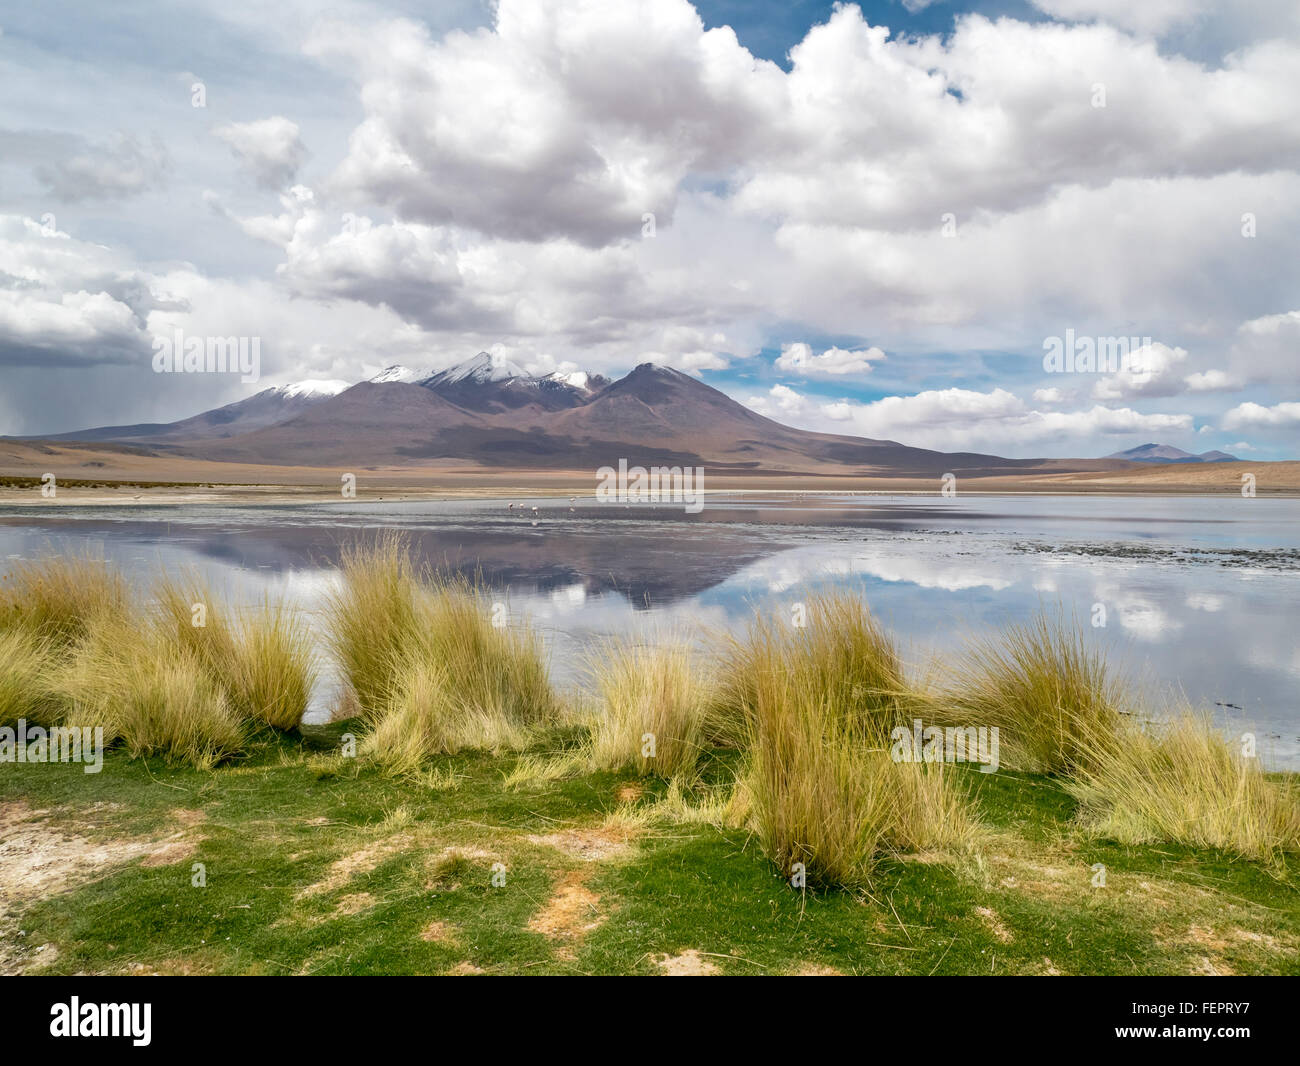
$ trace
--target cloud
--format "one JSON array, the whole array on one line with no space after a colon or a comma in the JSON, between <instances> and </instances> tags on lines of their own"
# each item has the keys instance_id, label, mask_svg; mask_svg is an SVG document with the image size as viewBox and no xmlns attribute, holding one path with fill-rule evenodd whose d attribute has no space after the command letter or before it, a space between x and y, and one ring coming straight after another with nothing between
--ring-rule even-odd
<instances>
[{"instance_id":1,"label":"cloud","mask_svg":"<svg viewBox=\"0 0 1300 1066\"><path fill-rule=\"evenodd\" d=\"M753 410L770 415L782 413L806 428L899 441L906 444L943 450L970 450L976 440L980 451L1013 451L1024 446L1078 442L1111 436L1185 434L1194 428L1190 414L1143 414L1128 408L1111 408L1100 405L1084 410L1057 412L1033 410L1015 395L999 387L987 392L954 388L887 397L867 403L844 401L821 405L785 386L775 386L767 396L751 397L745 401Z\"/></svg>"},{"instance_id":2,"label":"cloud","mask_svg":"<svg viewBox=\"0 0 1300 1066\"><path fill-rule=\"evenodd\" d=\"M298 125L281 115L268 118L244 123L231 123L220 126L213 130L214 135L229 145L234 155L262 187L281 189L292 181L309 153L301 139Z\"/></svg>"},{"instance_id":3,"label":"cloud","mask_svg":"<svg viewBox=\"0 0 1300 1066\"><path fill-rule=\"evenodd\" d=\"M1212 7L1212 0L1144 0L1140 3L1134 3L1129 0L1030 0L1035 7L1058 19L1086 21L1095 20L1138 32L1159 34L1176 26L1193 21L1204 15Z\"/></svg>"},{"instance_id":4,"label":"cloud","mask_svg":"<svg viewBox=\"0 0 1300 1066\"><path fill-rule=\"evenodd\" d=\"M1226 430L1255 429L1288 429L1300 427L1300 402L1281 402L1271 406L1264 406L1254 402L1244 402L1232 408L1225 413L1221 421L1222 428Z\"/></svg>"},{"instance_id":5,"label":"cloud","mask_svg":"<svg viewBox=\"0 0 1300 1066\"><path fill-rule=\"evenodd\" d=\"M1221 370L1215 369L1187 374L1188 352L1181 348L1171 348L1158 342L1131 350L1118 371L1101 377L1094 385L1093 398L1100 400L1121 400L1142 397L1170 397L1192 392L1208 392L1223 391L1240 387L1240 383Z\"/></svg>"},{"instance_id":6,"label":"cloud","mask_svg":"<svg viewBox=\"0 0 1300 1066\"><path fill-rule=\"evenodd\" d=\"M5 147L4 164L30 166L34 177L46 194L68 204L108 200L122 200L162 186L170 168L170 157L163 142L157 137L143 140L121 131L102 143L73 134L38 130L0 130Z\"/></svg>"},{"instance_id":7,"label":"cloud","mask_svg":"<svg viewBox=\"0 0 1300 1066\"><path fill-rule=\"evenodd\" d=\"M1230 354L1230 362L1235 374L1249 382L1300 384L1300 314L1300 310L1264 316L1244 322L1238 329Z\"/></svg>"},{"instance_id":8,"label":"cloud","mask_svg":"<svg viewBox=\"0 0 1300 1066\"><path fill-rule=\"evenodd\" d=\"M871 362L886 360L886 355L881 349L874 347L863 350L847 350L836 347L829 348L820 354L814 354L811 346L803 342L783 345L780 356L774 361L774 366L779 370L806 376L834 376L871 373Z\"/></svg>"},{"instance_id":9,"label":"cloud","mask_svg":"<svg viewBox=\"0 0 1300 1066\"><path fill-rule=\"evenodd\" d=\"M52 367L124 362L150 351L150 342L144 318L155 303L147 278L122 262L103 246L79 241L56 229L19 216L0 216L0 365Z\"/></svg>"},{"instance_id":10,"label":"cloud","mask_svg":"<svg viewBox=\"0 0 1300 1066\"><path fill-rule=\"evenodd\" d=\"M852 5L838 6L791 50L788 70L753 55L726 26L709 30L686 0L449 2L404 19L410 4L343 4L325 21L296 0L255 35L253 17L206 3L183 27L206 46L191 62L211 74L228 58L241 77L209 82L211 114L189 108L189 77L156 78L154 9L115 13L136 34L97 34L95 26L8 43L22 76L46 97L23 115L21 137L9 137L0 169L12 211L37 219L52 212L69 240L28 246L4 262L4 356L11 366L126 366L157 321L265 332L284 375L351 378L410 353L419 365L443 365L484 348L531 367L570 364L614 374L649 358L699 373L713 384L787 377L800 419L837 432L896 432L964 448L1116 451L1115 436L1177 434L1190 415L1145 413L1184 396L1201 425L1217 425L1233 404L1276 402L1244 387L1298 384L1300 177L1300 22L1258 0L1193 4L1041 0L1058 18L955 15L943 34L892 35ZM1105 382L1042 376L1039 342L1069 325L1080 333L1160 337L1160 366ZM157 389L114 391L78 376L124 422L166 409ZM837 339L831 349L786 344L774 367L746 361L792 337ZM28 378L5 375L12 411L38 411ZM130 131L112 135L96 127L103 113L130 117ZM951 426L920 417L947 404L955 409ZM301 123L320 172L306 178ZM908 402L875 408L861 401L885 392ZM1253 240L1241 232L1245 213L1258 220ZM225 162L231 151L259 188Z\"/></svg>"}]
</instances>

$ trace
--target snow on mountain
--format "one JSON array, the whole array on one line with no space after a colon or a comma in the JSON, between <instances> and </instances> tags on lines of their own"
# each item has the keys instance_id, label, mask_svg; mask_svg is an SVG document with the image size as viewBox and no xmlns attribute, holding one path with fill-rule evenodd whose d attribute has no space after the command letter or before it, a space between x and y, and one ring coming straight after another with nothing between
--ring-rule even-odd
<instances>
[{"instance_id":1,"label":"snow on mountain","mask_svg":"<svg viewBox=\"0 0 1300 1066\"><path fill-rule=\"evenodd\" d=\"M479 383L504 381L513 378L531 379L531 375L521 367L502 356L480 351L476 356L431 376L421 384L432 385L450 385L472 380Z\"/></svg>"},{"instance_id":2,"label":"snow on mountain","mask_svg":"<svg viewBox=\"0 0 1300 1066\"><path fill-rule=\"evenodd\" d=\"M588 387L590 376L586 371L580 371L567 372L555 371L545 376L545 380L553 381L582 390Z\"/></svg>"},{"instance_id":3,"label":"snow on mountain","mask_svg":"<svg viewBox=\"0 0 1300 1066\"><path fill-rule=\"evenodd\" d=\"M273 387L270 391L286 398L309 397L324 397L336 395L350 387L350 382L334 379L308 379L296 383Z\"/></svg>"},{"instance_id":4,"label":"snow on mountain","mask_svg":"<svg viewBox=\"0 0 1300 1066\"><path fill-rule=\"evenodd\" d=\"M428 370L415 369L397 364L388 367L368 380L373 383L412 383L424 380L430 375Z\"/></svg>"}]
</instances>

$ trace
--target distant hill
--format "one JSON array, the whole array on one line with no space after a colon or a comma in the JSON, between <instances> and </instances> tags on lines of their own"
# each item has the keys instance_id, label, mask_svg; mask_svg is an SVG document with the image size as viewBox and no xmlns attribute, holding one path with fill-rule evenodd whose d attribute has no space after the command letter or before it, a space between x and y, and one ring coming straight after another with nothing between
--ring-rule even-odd
<instances>
[{"instance_id":1,"label":"distant hill","mask_svg":"<svg viewBox=\"0 0 1300 1066\"><path fill-rule=\"evenodd\" d=\"M1214 450L1199 454L1190 453L1170 445L1148 443L1103 457L1105 458L1147 463L1205 463L1242 461L1236 457L1225 452Z\"/></svg>"}]
</instances>

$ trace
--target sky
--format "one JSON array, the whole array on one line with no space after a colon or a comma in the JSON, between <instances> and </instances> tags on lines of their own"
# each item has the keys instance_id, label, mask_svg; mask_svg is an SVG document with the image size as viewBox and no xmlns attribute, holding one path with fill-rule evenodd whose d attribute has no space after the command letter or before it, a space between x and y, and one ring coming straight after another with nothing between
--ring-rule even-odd
<instances>
[{"instance_id":1,"label":"sky","mask_svg":"<svg viewBox=\"0 0 1300 1066\"><path fill-rule=\"evenodd\" d=\"M785 424L933 447L1020 456L1100 456L1151 441L1260 459L1300 457L1300 6L1283 0L873 0L860 4L730 0L453 0L101 3L46 0L0 13L0 435L179 419L283 383L364 380L392 363L439 370L486 349L538 373L579 368L616 376L645 361L678 367ZM180 337L255 339L261 359L256 382L231 373L156 373L157 351ZM1089 364L1094 350L1114 353L1117 369Z\"/></svg>"}]
</instances>

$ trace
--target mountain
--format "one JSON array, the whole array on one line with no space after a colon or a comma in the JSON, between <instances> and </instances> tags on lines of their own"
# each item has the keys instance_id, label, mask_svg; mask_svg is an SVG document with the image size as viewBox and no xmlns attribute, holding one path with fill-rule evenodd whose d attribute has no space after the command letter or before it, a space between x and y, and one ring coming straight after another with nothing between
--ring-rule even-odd
<instances>
[{"instance_id":1,"label":"mountain","mask_svg":"<svg viewBox=\"0 0 1300 1066\"><path fill-rule=\"evenodd\" d=\"M1210 451L1197 455L1170 445L1148 443L1130 449L1105 456L1106 459L1119 459L1133 462L1156 463L1205 463L1239 461L1236 457L1221 451Z\"/></svg>"},{"instance_id":2,"label":"mountain","mask_svg":"<svg viewBox=\"0 0 1300 1066\"><path fill-rule=\"evenodd\" d=\"M501 357L480 351L474 358L423 379L419 384L454 404L470 411L498 413L534 406L546 411L557 411L579 406L588 400L608 382L602 377L581 372L534 377L522 368Z\"/></svg>"},{"instance_id":3,"label":"mountain","mask_svg":"<svg viewBox=\"0 0 1300 1066\"><path fill-rule=\"evenodd\" d=\"M200 441L189 451L195 458L274 464L339 465L352 469L434 463L505 468L594 469L626 459L633 465L702 465L717 471L856 473L938 478L943 473L971 476L997 472L1108 469L1122 465L1104 461L1011 460L977 453L943 453L887 441L805 431L782 425L753 411L690 375L646 362L613 383L594 375L533 377L507 361L484 354L418 381L402 378L362 383L280 424L221 441Z\"/></svg>"},{"instance_id":4,"label":"mountain","mask_svg":"<svg viewBox=\"0 0 1300 1066\"><path fill-rule=\"evenodd\" d=\"M139 442L162 445L172 443L227 438L284 422L341 393L350 387L346 381L312 379L289 385L269 387L248 398L173 423L101 427L67 433L45 436L39 439L72 441Z\"/></svg>"},{"instance_id":5,"label":"mountain","mask_svg":"<svg viewBox=\"0 0 1300 1066\"><path fill-rule=\"evenodd\" d=\"M394 364L368 381L348 387L342 382L310 383L265 390L250 399L165 426L112 427L64 435L57 439L115 441L195 459L274 465L335 466L348 470L433 464L468 467L594 470L626 459L630 465L704 466L720 473L808 473L926 478L1038 472L1098 471L1125 468L1120 460L1017 460L979 453L945 453L882 440L800 430L762 416L693 376L646 362L616 381L581 371L560 371L537 377L502 357L482 352L467 361L434 373Z\"/></svg>"}]
</instances>

